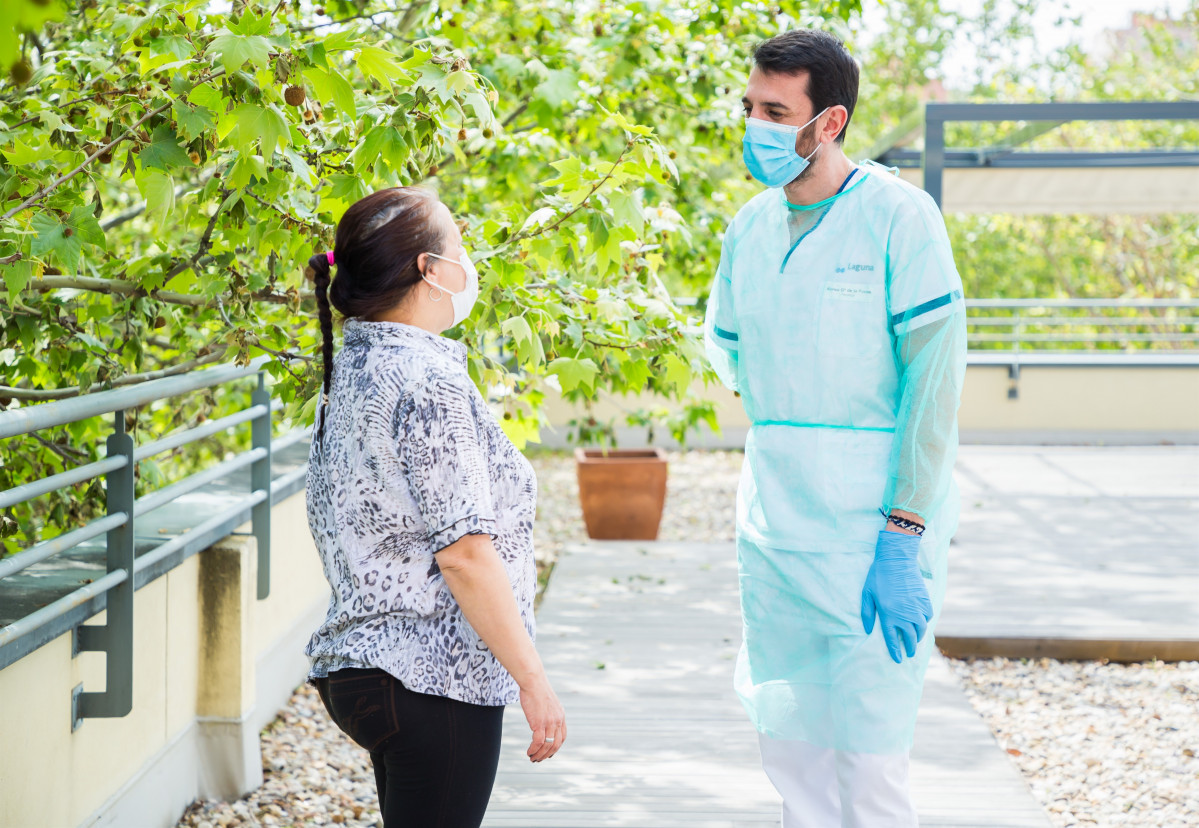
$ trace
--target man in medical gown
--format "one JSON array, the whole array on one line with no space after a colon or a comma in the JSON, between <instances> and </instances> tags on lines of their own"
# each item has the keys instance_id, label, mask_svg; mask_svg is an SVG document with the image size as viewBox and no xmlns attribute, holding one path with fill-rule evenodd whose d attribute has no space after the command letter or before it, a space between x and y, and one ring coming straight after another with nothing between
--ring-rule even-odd
<instances>
[{"instance_id":1,"label":"man in medical gown","mask_svg":"<svg viewBox=\"0 0 1199 828\"><path fill-rule=\"evenodd\" d=\"M736 689L760 735L764 768L784 799L783 826L887 828L918 824L908 790L908 757L935 625L945 591L947 545L957 526L959 497L951 475L958 441L956 418L965 366L965 303L941 214L929 196L882 166L850 162L841 148L857 97L858 67L843 45L828 33L798 29L768 40L757 49L743 100L747 122L742 154L748 169L767 188L744 206L728 226L707 309L705 332L709 357L723 382L738 392L751 422L737 504L737 537L744 638L736 669Z\"/></svg>"}]
</instances>

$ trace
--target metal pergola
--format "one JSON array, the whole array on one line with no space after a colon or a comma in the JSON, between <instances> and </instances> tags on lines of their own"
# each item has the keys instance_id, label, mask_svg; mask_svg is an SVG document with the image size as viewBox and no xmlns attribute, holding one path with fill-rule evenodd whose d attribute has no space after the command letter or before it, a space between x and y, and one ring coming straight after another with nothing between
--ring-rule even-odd
<instances>
[{"instance_id":1,"label":"metal pergola","mask_svg":"<svg viewBox=\"0 0 1199 828\"><path fill-rule=\"evenodd\" d=\"M1199 120L1199 101L1163 102L944 103L929 103L906 119L867 153L874 161L898 168L902 176L926 190L944 211L971 212L1054 213L1150 213L1199 211L1199 148L1098 151L1028 150L1019 147L1069 121ZM1024 122L998 146L959 148L945 145L945 124L949 122ZM923 133L923 150L904 146Z\"/></svg>"}]
</instances>

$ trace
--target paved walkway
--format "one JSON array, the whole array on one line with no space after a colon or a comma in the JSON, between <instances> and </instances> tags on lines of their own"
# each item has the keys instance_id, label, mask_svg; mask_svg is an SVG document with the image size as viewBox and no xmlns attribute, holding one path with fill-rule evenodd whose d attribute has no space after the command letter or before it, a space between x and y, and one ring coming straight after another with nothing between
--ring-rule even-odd
<instances>
[{"instance_id":1,"label":"paved walkway","mask_svg":"<svg viewBox=\"0 0 1199 828\"><path fill-rule=\"evenodd\" d=\"M486 826L577 828L604 826L721 828L778 826L779 800L760 768L756 737L731 689L731 677L741 631L733 544L593 543L571 547L560 559L539 615L539 648L568 714L570 737L560 756L534 767L524 756L527 729L518 705L508 709L501 767ZM1018 773L969 704L946 665L939 658L934 661L919 722L913 765L913 790L924 826L967 828L1031 826L1046 828L1049 823Z\"/></svg>"},{"instance_id":2,"label":"paved walkway","mask_svg":"<svg viewBox=\"0 0 1199 828\"><path fill-rule=\"evenodd\" d=\"M948 652L1081 658L1199 660L1199 508L1199 447L1066 447L964 446L958 459L957 476L962 492L961 524L950 550L949 587L937 638Z\"/></svg>"}]
</instances>

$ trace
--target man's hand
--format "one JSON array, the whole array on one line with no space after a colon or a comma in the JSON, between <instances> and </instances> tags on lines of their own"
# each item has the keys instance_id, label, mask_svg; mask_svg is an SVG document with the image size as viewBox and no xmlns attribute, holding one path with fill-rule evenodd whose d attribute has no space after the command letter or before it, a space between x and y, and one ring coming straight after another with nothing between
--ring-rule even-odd
<instances>
[{"instance_id":1,"label":"man's hand","mask_svg":"<svg viewBox=\"0 0 1199 828\"><path fill-rule=\"evenodd\" d=\"M882 530L879 534L874 560L867 575L862 594L861 619L867 636L872 633L877 615L887 649L893 661L901 663L904 654L914 658L917 643L922 640L933 612L927 588L919 571L917 560L920 538L913 534Z\"/></svg>"}]
</instances>

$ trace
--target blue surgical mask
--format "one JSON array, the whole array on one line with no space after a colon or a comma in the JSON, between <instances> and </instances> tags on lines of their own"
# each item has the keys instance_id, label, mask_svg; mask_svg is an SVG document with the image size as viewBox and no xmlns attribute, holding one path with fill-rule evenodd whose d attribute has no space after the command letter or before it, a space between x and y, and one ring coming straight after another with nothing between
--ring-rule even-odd
<instances>
[{"instance_id":1,"label":"blue surgical mask","mask_svg":"<svg viewBox=\"0 0 1199 828\"><path fill-rule=\"evenodd\" d=\"M805 157L798 154L796 147L798 133L819 118L827 108L801 126L786 125L753 118L746 118L746 127L743 142L743 157L745 165L754 178L769 187L781 187L793 181L808 167L810 159L818 152L822 144L818 144L811 154Z\"/></svg>"}]
</instances>

